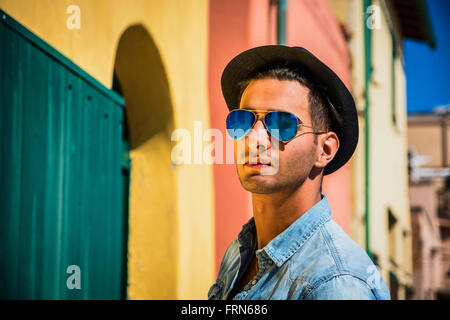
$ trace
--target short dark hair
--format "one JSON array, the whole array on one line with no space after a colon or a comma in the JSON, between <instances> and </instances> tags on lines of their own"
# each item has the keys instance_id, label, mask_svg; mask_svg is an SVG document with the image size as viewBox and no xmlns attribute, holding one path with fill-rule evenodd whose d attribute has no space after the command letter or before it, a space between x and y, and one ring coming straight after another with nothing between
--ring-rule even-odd
<instances>
[{"instance_id":1,"label":"short dark hair","mask_svg":"<svg viewBox=\"0 0 450 320\"><path fill-rule=\"evenodd\" d=\"M326 88L320 84L306 73L301 71L298 67L292 66L285 64L276 63L265 66L261 69L256 71L248 78L238 84L240 91L239 100L240 100L244 91L251 81L270 78L271 79L297 81L301 84L309 89L309 102L312 126L315 130L331 130L335 131L338 129L337 124L341 124L342 120L332 104L329 100L326 94ZM314 135L314 142L317 143L317 135Z\"/></svg>"}]
</instances>

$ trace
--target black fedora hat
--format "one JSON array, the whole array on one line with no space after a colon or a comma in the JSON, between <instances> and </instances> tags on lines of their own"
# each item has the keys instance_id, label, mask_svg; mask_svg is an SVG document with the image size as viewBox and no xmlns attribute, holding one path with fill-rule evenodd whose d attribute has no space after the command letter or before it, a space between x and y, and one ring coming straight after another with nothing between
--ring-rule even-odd
<instances>
[{"instance_id":1,"label":"black fedora hat","mask_svg":"<svg viewBox=\"0 0 450 320\"><path fill-rule=\"evenodd\" d=\"M277 63L294 66L300 70L311 79L325 89L325 94L337 113L340 119L339 123L334 120L332 129L337 135L340 142L340 146L334 158L326 167L324 171L325 176L335 171L345 164L351 157L357 145L359 133L357 112L353 97L345 85L335 73L327 66L307 50L301 47L292 47L280 45L268 45L250 49L241 53L232 59L224 69L221 80L222 91L229 110L238 109L240 104L241 89L239 83L248 79L255 75L258 71L269 65L273 65Z\"/></svg>"}]
</instances>

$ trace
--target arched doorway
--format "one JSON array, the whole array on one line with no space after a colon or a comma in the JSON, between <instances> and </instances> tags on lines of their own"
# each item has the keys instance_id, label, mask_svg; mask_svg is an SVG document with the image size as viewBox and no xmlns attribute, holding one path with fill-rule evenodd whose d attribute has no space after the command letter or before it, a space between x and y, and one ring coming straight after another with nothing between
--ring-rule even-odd
<instances>
[{"instance_id":1,"label":"arched doorway","mask_svg":"<svg viewBox=\"0 0 450 320\"><path fill-rule=\"evenodd\" d=\"M115 62L113 86L125 99L126 133L124 137L129 143L130 166L129 195L128 281L128 299L175 299L176 293L177 245L178 241L177 226L177 200L174 175L171 166L171 134L174 128L172 103L168 80L159 52L151 36L142 25L133 25L124 32L119 41Z\"/></svg>"}]
</instances>

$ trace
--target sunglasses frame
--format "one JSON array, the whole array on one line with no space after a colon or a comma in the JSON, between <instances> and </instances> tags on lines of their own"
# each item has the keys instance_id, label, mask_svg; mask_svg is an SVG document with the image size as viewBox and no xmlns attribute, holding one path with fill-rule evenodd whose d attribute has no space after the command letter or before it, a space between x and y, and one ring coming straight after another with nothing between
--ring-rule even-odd
<instances>
[{"instance_id":1,"label":"sunglasses frame","mask_svg":"<svg viewBox=\"0 0 450 320\"><path fill-rule=\"evenodd\" d=\"M235 109L229 112L227 116L227 119L229 114L235 111L241 110L248 111L254 114L255 115L255 119L253 123L250 128L251 129L253 128L257 121L261 118L263 124L269 136L271 136L270 131L267 127L265 121L265 117L268 113L277 112L282 112L286 113L291 114L297 119L297 130L295 134L291 139L286 141L282 140L278 140L284 142L288 142L292 140L298 136L299 128L301 126L313 129L315 129L311 126L305 125L296 115L290 112L279 110L264 110L246 109L242 109L238 108L240 109ZM313 131L309 133L320 134L327 133L330 131ZM248 133L243 136L244 138ZM225 121L225 126L226 124L226 119ZM262 117L260 116L263 115Z\"/></svg>"}]
</instances>

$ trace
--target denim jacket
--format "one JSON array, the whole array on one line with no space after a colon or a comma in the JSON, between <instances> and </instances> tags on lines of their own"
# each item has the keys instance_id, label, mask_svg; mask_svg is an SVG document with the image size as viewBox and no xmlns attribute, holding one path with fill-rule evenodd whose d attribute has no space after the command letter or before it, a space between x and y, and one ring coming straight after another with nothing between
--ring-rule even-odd
<instances>
[{"instance_id":1,"label":"denim jacket","mask_svg":"<svg viewBox=\"0 0 450 320\"><path fill-rule=\"evenodd\" d=\"M315 299L356 299L377 300L390 299L390 293L379 272L364 250L356 243L330 218L331 212L326 196L322 193L322 199L287 228L262 249L257 250L257 242L254 218L250 219L243 227L237 238L228 247L223 258L216 281L209 290L207 299L263 300L268 299L298 299L302 300ZM243 277L255 251L259 269L254 278L247 284L243 290L233 297L229 296L235 284Z\"/></svg>"}]
</instances>

